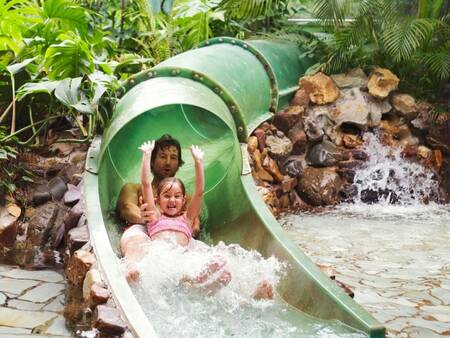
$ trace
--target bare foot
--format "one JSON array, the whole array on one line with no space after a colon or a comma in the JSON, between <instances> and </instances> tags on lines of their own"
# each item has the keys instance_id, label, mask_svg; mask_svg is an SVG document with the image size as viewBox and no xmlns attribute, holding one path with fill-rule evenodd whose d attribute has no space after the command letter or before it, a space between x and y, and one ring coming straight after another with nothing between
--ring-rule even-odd
<instances>
[{"instance_id":1,"label":"bare foot","mask_svg":"<svg viewBox=\"0 0 450 338\"><path fill-rule=\"evenodd\" d=\"M138 281L140 277L140 273L136 265L135 264L131 264L127 266L126 278L129 283L133 283Z\"/></svg>"},{"instance_id":2,"label":"bare foot","mask_svg":"<svg viewBox=\"0 0 450 338\"><path fill-rule=\"evenodd\" d=\"M263 280L258 284L256 289L252 296L255 300L268 299L273 299L273 287L267 280Z\"/></svg>"}]
</instances>

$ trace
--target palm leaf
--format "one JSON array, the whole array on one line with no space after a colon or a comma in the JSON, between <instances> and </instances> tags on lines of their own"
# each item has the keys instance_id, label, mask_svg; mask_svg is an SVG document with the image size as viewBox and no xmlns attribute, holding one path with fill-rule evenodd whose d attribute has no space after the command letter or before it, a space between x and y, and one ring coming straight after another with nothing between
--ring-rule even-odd
<instances>
[{"instance_id":1,"label":"palm leaf","mask_svg":"<svg viewBox=\"0 0 450 338\"><path fill-rule=\"evenodd\" d=\"M353 1L347 0L317 0L314 4L312 10L314 16L322 20L326 24L332 24L337 27L344 25L345 20L349 14L352 2Z\"/></svg>"},{"instance_id":2,"label":"palm leaf","mask_svg":"<svg viewBox=\"0 0 450 338\"><path fill-rule=\"evenodd\" d=\"M426 54L423 58L424 62L431 72L433 74L442 80L450 79L450 54L448 48L447 50L443 49L442 51L435 52Z\"/></svg>"},{"instance_id":3,"label":"palm leaf","mask_svg":"<svg viewBox=\"0 0 450 338\"><path fill-rule=\"evenodd\" d=\"M411 20L392 22L382 33L382 40L387 53L392 56L395 62L399 62L410 59L414 52L430 38L435 26L435 21L428 19L409 19Z\"/></svg>"},{"instance_id":4,"label":"palm leaf","mask_svg":"<svg viewBox=\"0 0 450 338\"><path fill-rule=\"evenodd\" d=\"M233 18L240 19L246 19L255 18L264 15L268 15L272 8L272 6L278 6L283 0L248 0L244 1L240 0L223 0L220 4L221 8L226 11L227 15Z\"/></svg>"}]
</instances>

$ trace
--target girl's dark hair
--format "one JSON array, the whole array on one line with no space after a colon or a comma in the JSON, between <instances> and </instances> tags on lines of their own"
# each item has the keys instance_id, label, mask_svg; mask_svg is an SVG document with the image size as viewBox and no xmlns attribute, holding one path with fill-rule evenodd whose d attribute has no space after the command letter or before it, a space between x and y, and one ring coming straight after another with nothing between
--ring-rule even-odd
<instances>
[{"instance_id":1,"label":"girl's dark hair","mask_svg":"<svg viewBox=\"0 0 450 338\"><path fill-rule=\"evenodd\" d=\"M181 167L184 163L182 159L181 151L181 147L179 141L174 138L170 135L169 134L165 134L155 141L155 146L151 156L151 170L154 174L153 168L153 164L156 159L157 154L160 149L168 148L168 147L172 146L176 147L178 154L178 167Z\"/></svg>"},{"instance_id":2,"label":"girl's dark hair","mask_svg":"<svg viewBox=\"0 0 450 338\"><path fill-rule=\"evenodd\" d=\"M183 182L179 179L175 177L169 177L160 181L159 185L158 183L157 194L158 197L163 192L164 186L169 185L168 189L165 190L170 190L174 184L178 183L180 186L184 197L186 195L185 191L185 187Z\"/></svg>"}]
</instances>

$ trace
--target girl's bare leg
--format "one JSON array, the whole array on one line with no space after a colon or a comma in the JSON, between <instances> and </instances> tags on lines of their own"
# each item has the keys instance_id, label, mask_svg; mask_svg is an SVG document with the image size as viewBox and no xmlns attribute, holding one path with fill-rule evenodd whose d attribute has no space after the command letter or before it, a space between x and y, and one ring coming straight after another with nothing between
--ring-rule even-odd
<instances>
[{"instance_id":1,"label":"girl's bare leg","mask_svg":"<svg viewBox=\"0 0 450 338\"><path fill-rule=\"evenodd\" d=\"M121 239L120 244L122 256L126 259L127 264L127 268L126 277L129 282L136 282L139 278L140 274L136 264L144 257L145 253L145 244L151 241L149 237L144 233L138 233L131 236L123 236Z\"/></svg>"}]
</instances>

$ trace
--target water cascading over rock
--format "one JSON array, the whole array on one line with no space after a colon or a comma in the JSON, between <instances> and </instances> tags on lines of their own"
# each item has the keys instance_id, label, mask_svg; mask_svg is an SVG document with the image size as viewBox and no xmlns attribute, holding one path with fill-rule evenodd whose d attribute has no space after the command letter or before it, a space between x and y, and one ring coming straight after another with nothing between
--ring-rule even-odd
<instances>
[{"instance_id":1,"label":"water cascading over rock","mask_svg":"<svg viewBox=\"0 0 450 338\"><path fill-rule=\"evenodd\" d=\"M360 69L346 74L326 75L322 73L304 77L299 80L299 88L288 107L275 114L274 118L261 124L249 139L248 145L249 157L253 176L265 201L275 215L288 209L310 210L314 208L338 204L342 202L408 204L436 202L440 203L450 200L450 141L449 137L450 115L442 113L436 114L427 102L418 102L411 96L397 91L399 79L390 70L377 68L368 76Z\"/></svg>"}]
</instances>

